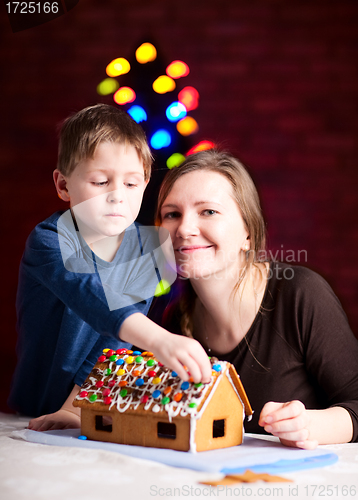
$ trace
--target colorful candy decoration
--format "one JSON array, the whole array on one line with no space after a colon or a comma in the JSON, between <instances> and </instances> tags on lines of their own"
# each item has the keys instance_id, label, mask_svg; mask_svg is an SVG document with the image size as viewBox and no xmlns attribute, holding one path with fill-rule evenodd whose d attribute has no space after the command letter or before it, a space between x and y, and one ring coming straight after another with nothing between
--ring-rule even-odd
<instances>
[{"instance_id":1,"label":"colorful candy decoration","mask_svg":"<svg viewBox=\"0 0 358 500\"><path fill-rule=\"evenodd\" d=\"M176 372L170 370L153 357L153 353L145 351L117 350L116 352L106 349L87 379L85 386L78 395L76 399L85 399L91 403L102 404L110 410L115 406L120 411L125 411L129 408L135 408L142 404L144 409L156 412L164 411L173 416L179 413L182 415L189 414L195 415L208 389L221 374L222 368L221 363L215 358L210 359L213 372L213 378L209 384L195 383L191 377L188 381L181 381Z\"/></svg>"}]
</instances>

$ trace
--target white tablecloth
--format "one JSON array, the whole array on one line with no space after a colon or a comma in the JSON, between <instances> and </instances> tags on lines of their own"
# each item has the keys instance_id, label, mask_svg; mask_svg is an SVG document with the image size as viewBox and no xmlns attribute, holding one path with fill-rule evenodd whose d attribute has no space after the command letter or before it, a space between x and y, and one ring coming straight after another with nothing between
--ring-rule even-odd
<instances>
[{"instance_id":1,"label":"white tablecloth","mask_svg":"<svg viewBox=\"0 0 358 500\"><path fill-rule=\"evenodd\" d=\"M358 444L332 445L319 448L338 455L339 461L333 465L320 468L283 473L279 475L292 479L294 483L266 483L262 482L215 488L199 484L200 480L219 479L220 474L194 471L189 469L172 467L151 461L131 457L109 451L98 449L50 446L28 442L13 437L12 432L24 429L29 421L22 417L0 414L0 500L45 499L74 500L83 499L90 500L119 499L206 498L239 498L243 497L270 498L313 498L326 497L347 499L358 498Z\"/></svg>"}]
</instances>

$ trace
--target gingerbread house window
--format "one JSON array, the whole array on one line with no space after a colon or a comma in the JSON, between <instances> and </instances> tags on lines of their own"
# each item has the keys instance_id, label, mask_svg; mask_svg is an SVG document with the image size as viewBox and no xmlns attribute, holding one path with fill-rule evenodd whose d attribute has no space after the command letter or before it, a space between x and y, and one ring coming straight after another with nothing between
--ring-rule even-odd
<instances>
[{"instance_id":1,"label":"gingerbread house window","mask_svg":"<svg viewBox=\"0 0 358 500\"><path fill-rule=\"evenodd\" d=\"M214 420L213 423L213 438L225 437L225 419L220 419L222 420Z\"/></svg>"},{"instance_id":2,"label":"gingerbread house window","mask_svg":"<svg viewBox=\"0 0 358 500\"><path fill-rule=\"evenodd\" d=\"M157 425L157 433L159 438L174 439L176 439L176 425L172 423L162 422L158 422Z\"/></svg>"},{"instance_id":3,"label":"gingerbread house window","mask_svg":"<svg viewBox=\"0 0 358 500\"><path fill-rule=\"evenodd\" d=\"M96 415L95 418L95 426L96 430L108 432L112 432L112 418L113 417L109 416Z\"/></svg>"}]
</instances>

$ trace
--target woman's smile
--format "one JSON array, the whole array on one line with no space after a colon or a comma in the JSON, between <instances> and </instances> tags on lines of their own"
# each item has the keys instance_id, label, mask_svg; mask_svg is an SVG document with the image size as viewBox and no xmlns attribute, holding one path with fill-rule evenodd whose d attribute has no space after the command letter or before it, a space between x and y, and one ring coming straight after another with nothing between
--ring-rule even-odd
<instances>
[{"instance_id":1,"label":"woman's smile","mask_svg":"<svg viewBox=\"0 0 358 500\"><path fill-rule=\"evenodd\" d=\"M221 272L230 268L235 268L235 274L245 263L245 257L242 250L247 241L248 233L237 204L234 198L231 184L224 176L217 172L211 171L194 171L184 175L176 181L163 204L161 211L162 226L168 230L173 243L179 274L188 278L198 279L214 275L218 277Z\"/></svg>"}]
</instances>

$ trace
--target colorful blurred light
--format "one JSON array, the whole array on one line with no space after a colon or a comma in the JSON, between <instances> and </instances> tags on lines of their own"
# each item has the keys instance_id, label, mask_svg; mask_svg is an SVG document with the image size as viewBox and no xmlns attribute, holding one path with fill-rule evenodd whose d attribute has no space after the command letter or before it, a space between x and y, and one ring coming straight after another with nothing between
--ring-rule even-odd
<instances>
[{"instance_id":1,"label":"colorful blurred light","mask_svg":"<svg viewBox=\"0 0 358 500\"><path fill-rule=\"evenodd\" d=\"M132 107L127 110L128 114L138 123L142 122L147 120L147 114L145 110L141 106L137 105L130 106Z\"/></svg>"},{"instance_id":2,"label":"colorful blurred light","mask_svg":"<svg viewBox=\"0 0 358 500\"><path fill-rule=\"evenodd\" d=\"M187 76L188 75L190 71L188 65L182 61L178 60L174 60L166 69L166 74L170 77L174 79Z\"/></svg>"},{"instance_id":3,"label":"colorful blurred light","mask_svg":"<svg viewBox=\"0 0 358 500\"><path fill-rule=\"evenodd\" d=\"M155 60L157 56L157 52L155 47L151 43L147 42L141 45L141 46L137 48L136 53L135 53L137 61L142 64L144 64L152 61Z\"/></svg>"},{"instance_id":4,"label":"colorful blurred light","mask_svg":"<svg viewBox=\"0 0 358 500\"><path fill-rule=\"evenodd\" d=\"M207 140L203 140L191 148L186 154L186 156L188 156L197 152L211 149L215 148L216 145L212 142Z\"/></svg>"},{"instance_id":5,"label":"colorful blurred light","mask_svg":"<svg viewBox=\"0 0 358 500\"><path fill-rule=\"evenodd\" d=\"M177 129L180 134L184 136L187 136L196 133L199 129L199 127L195 119L189 116L188 116L178 122L177 125Z\"/></svg>"},{"instance_id":6,"label":"colorful blurred light","mask_svg":"<svg viewBox=\"0 0 358 500\"><path fill-rule=\"evenodd\" d=\"M154 150L155 149L161 149L167 147L171 144L171 136L169 132L165 129L158 129L153 135L150 140L150 143Z\"/></svg>"},{"instance_id":7,"label":"colorful blurred light","mask_svg":"<svg viewBox=\"0 0 358 500\"><path fill-rule=\"evenodd\" d=\"M118 81L113 78L107 78L102 81L102 82L98 84L97 89L97 93L100 95L107 95L112 94L119 88L119 84Z\"/></svg>"},{"instance_id":8,"label":"colorful blurred light","mask_svg":"<svg viewBox=\"0 0 358 500\"><path fill-rule=\"evenodd\" d=\"M161 75L154 81L152 86L154 91L160 94L163 94L172 91L176 88L176 84L174 80L168 76L166 75Z\"/></svg>"},{"instance_id":9,"label":"colorful blurred light","mask_svg":"<svg viewBox=\"0 0 358 500\"><path fill-rule=\"evenodd\" d=\"M185 156L180 153L174 153L167 159L166 164L169 169L171 169L178 166L185 160Z\"/></svg>"},{"instance_id":10,"label":"colorful blurred light","mask_svg":"<svg viewBox=\"0 0 358 500\"><path fill-rule=\"evenodd\" d=\"M122 105L132 102L136 99L136 95L134 91L129 87L122 87L114 94L113 98L116 103Z\"/></svg>"},{"instance_id":11,"label":"colorful blurred light","mask_svg":"<svg viewBox=\"0 0 358 500\"><path fill-rule=\"evenodd\" d=\"M185 106L182 103L178 102L173 102L166 110L166 115L169 121L174 122L176 122L185 117L187 113Z\"/></svg>"},{"instance_id":12,"label":"colorful blurred light","mask_svg":"<svg viewBox=\"0 0 358 500\"><path fill-rule=\"evenodd\" d=\"M155 297L160 297L158 296L164 295L169 293L171 289L170 285L168 281L163 279L157 285L154 294Z\"/></svg>"},{"instance_id":13,"label":"colorful blurred light","mask_svg":"<svg viewBox=\"0 0 358 500\"><path fill-rule=\"evenodd\" d=\"M185 87L179 92L178 97L179 102L180 102L185 105L187 111L193 110L197 108L198 107L199 93L194 87L188 86L186 87Z\"/></svg>"},{"instance_id":14,"label":"colorful blurred light","mask_svg":"<svg viewBox=\"0 0 358 500\"><path fill-rule=\"evenodd\" d=\"M117 58L112 61L106 68L106 72L109 77L114 77L125 74L129 72L131 67L129 63L126 59L122 58Z\"/></svg>"}]
</instances>

